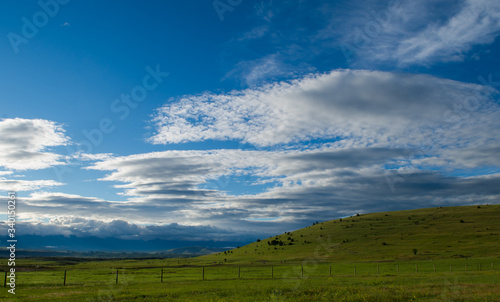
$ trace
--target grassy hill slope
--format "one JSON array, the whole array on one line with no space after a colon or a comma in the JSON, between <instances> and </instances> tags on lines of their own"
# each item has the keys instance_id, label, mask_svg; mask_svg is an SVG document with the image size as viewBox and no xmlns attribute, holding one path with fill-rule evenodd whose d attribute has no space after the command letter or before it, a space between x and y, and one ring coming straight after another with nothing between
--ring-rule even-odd
<instances>
[{"instance_id":1,"label":"grassy hill slope","mask_svg":"<svg viewBox=\"0 0 500 302\"><path fill-rule=\"evenodd\" d=\"M199 257L203 261L230 263L246 263L262 261L283 262L298 261L309 258L321 261L378 261L465 258L498 257L500 248L500 205L482 205L477 206L443 207L391 212L367 214L318 223L302 229L255 242L243 247L220 253Z\"/></svg>"}]
</instances>

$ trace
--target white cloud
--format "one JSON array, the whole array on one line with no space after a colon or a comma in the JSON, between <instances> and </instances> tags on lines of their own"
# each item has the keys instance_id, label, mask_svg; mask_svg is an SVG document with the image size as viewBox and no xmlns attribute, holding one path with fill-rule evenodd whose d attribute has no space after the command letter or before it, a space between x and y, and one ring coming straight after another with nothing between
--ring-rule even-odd
<instances>
[{"instance_id":1,"label":"white cloud","mask_svg":"<svg viewBox=\"0 0 500 302\"><path fill-rule=\"evenodd\" d=\"M470 50L474 45L489 44L493 42L500 32L500 2L496 1L482 0L466 0L459 11L443 24L430 23L428 27L412 36L402 40L398 46L395 54L401 64L426 63L433 61L454 61L463 60L464 54Z\"/></svg>"},{"instance_id":2,"label":"white cloud","mask_svg":"<svg viewBox=\"0 0 500 302\"><path fill-rule=\"evenodd\" d=\"M60 165L65 164L61 161L62 156L52 152L48 151L49 147L68 145L69 140L64 134L64 129L59 125L51 121L39 119L26 119L17 118L13 119L4 119L0 121L0 165L6 169L19 170L35 170L47 168L56 165Z\"/></svg>"},{"instance_id":3,"label":"white cloud","mask_svg":"<svg viewBox=\"0 0 500 302\"><path fill-rule=\"evenodd\" d=\"M21 218L50 218L56 216L68 216L73 214L83 217L93 218L98 217L105 219L107 214L119 215L118 207L123 204L122 203L105 200L93 197L84 197L79 195L54 192L34 192L36 193L31 193L29 197L24 197L20 198L24 208L19 214Z\"/></svg>"},{"instance_id":4,"label":"white cloud","mask_svg":"<svg viewBox=\"0 0 500 302\"><path fill-rule=\"evenodd\" d=\"M12 180L4 179L0 178L0 190L9 191L17 191L15 192L28 191L38 190L44 188L63 185L63 183L51 180Z\"/></svg>"},{"instance_id":5,"label":"white cloud","mask_svg":"<svg viewBox=\"0 0 500 302\"><path fill-rule=\"evenodd\" d=\"M78 152L73 155L73 158L78 160L81 161L94 161L108 159L112 157L112 154L110 153L102 153L94 154L84 153Z\"/></svg>"},{"instance_id":6,"label":"white cloud","mask_svg":"<svg viewBox=\"0 0 500 302\"><path fill-rule=\"evenodd\" d=\"M230 78L234 78L241 79L245 87L255 87L272 81L282 77L290 78L297 74L313 70L308 66L293 65L285 62L281 53L277 53L275 54L270 54L258 59L246 61L239 61L233 70L229 71L222 79L223 80Z\"/></svg>"},{"instance_id":7,"label":"white cloud","mask_svg":"<svg viewBox=\"0 0 500 302\"><path fill-rule=\"evenodd\" d=\"M241 41L252 40L257 39L262 37L269 31L269 27L265 25L260 26L256 27L245 33L239 38L238 37L237 41Z\"/></svg>"},{"instance_id":8,"label":"white cloud","mask_svg":"<svg viewBox=\"0 0 500 302\"><path fill-rule=\"evenodd\" d=\"M348 145L405 146L413 145L458 144L462 141L479 142L492 136L486 132L481 136L476 135L479 126L498 130L500 110L498 105L490 101L492 91L482 86L437 78L430 76L359 70L338 70L325 74L316 74L297 80L224 94L205 93L197 96L185 96L160 108L153 121L158 132L149 140L156 144L166 144L210 140L235 140L259 146L267 146L305 142L315 139L337 139ZM452 111L458 106L463 106L467 103L466 109L462 109L465 118ZM436 142L437 130L446 134ZM465 127L457 128L458 123Z\"/></svg>"},{"instance_id":9,"label":"white cloud","mask_svg":"<svg viewBox=\"0 0 500 302\"><path fill-rule=\"evenodd\" d=\"M500 33L500 3L496 1L480 0L451 1L445 0L425 0L423 1L394 1L389 5L384 7L363 1L359 9L352 11L345 17L334 17L326 28L318 32L317 39L328 41L332 40L342 47L349 62L352 58L355 66L363 66L390 62L402 66L415 65L429 65L436 62L463 61L467 54L475 45L484 45L492 43Z\"/></svg>"}]
</instances>

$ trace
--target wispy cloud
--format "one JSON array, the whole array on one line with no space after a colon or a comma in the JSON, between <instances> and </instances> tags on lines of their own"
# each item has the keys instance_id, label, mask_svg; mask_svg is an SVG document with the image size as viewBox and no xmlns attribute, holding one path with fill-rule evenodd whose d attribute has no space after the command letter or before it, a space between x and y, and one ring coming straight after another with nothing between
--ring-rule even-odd
<instances>
[{"instance_id":1,"label":"wispy cloud","mask_svg":"<svg viewBox=\"0 0 500 302\"><path fill-rule=\"evenodd\" d=\"M262 59L272 54L278 54L282 62L294 62L298 60L316 66L313 62L323 56L335 57L342 51L349 66L359 68L370 68L381 66L385 69L390 68L403 68L416 65L430 66L438 62L462 61L475 46L491 44L500 33L500 4L494 1L482 0L464 0L460 1L438 0L408 1L404 0L382 1L355 0L348 3L340 2L318 2L303 1L273 6L267 6L265 10L257 9L258 25L247 32L245 36L258 38L273 51L258 56ZM263 11L269 12L273 18L267 18ZM300 50L290 52L289 48ZM294 25L288 24L293 19Z\"/></svg>"},{"instance_id":2,"label":"wispy cloud","mask_svg":"<svg viewBox=\"0 0 500 302\"><path fill-rule=\"evenodd\" d=\"M377 64L394 64L400 67L411 65L430 65L437 62L462 61L467 53L475 46L492 43L500 33L500 4L494 1L476 0L454 1L432 0L423 1L394 1L386 7L369 3L351 11L347 16L330 20L330 25L321 31L320 39L335 41L343 49L347 59L353 59L354 66L361 66Z\"/></svg>"},{"instance_id":3,"label":"wispy cloud","mask_svg":"<svg viewBox=\"0 0 500 302\"><path fill-rule=\"evenodd\" d=\"M240 41L252 40L257 39L262 37L269 31L269 27L265 25L263 25L254 28L246 32L240 37L235 40Z\"/></svg>"},{"instance_id":4,"label":"wispy cloud","mask_svg":"<svg viewBox=\"0 0 500 302\"><path fill-rule=\"evenodd\" d=\"M403 40L399 44L395 54L400 64L426 64L436 61L460 61L465 58L464 54L470 50L476 45L491 44L500 33L500 3L496 1L478 0L468 0L463 2L461 9L455 14L450 17L444 24L435 23L430 23L426 28Z\"/></svg>"},{"instance_id":5,"label":"wispy cloud","mask_svg":"<svg viewBox=\"0 0 500 302\"><path fill-rule=\"evenodd\" d=\"M12 180L0 178L0 190L9 191L14 191L18 192L23 191L31 191L38 190L44 188L64 185L64 184L56 181L50 180Z\"/></svg>"}]
</instances>

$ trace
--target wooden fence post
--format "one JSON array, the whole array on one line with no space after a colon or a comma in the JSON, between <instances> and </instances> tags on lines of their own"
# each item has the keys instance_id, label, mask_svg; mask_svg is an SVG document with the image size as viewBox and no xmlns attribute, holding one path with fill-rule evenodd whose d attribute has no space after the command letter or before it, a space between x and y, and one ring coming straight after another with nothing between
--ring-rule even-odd
<instances>
[{"instance_id":1,"label":"wooden fence post","mask_svg":"<svg viewBox=\"0 0 500 302\"><path fill-rule=\"evenodd\" d=\"M329 273L331 277L332 275L332 268L330 264L329 269Z\"/></svg>"},{"instance_id":2,"label":"wooden fence post","mask_svg":"<svg viewBox=\"0 0 500 302\"><path fill-rule=\"evenodd\" d=\"M5 288L7 284L7 271L5 271L4 287Z\"/></svg>"},{"instance_id":3,"label":"wooden fence post","mask_svg":"<svg viewBox=\"0 0 500 302\"><path fill-rule=\"evenodd\" d=\"M206 268L202 267L202 280L205 280L205 269Z\"/></svg>"},{"instance_id":4,"label":"wooden fence post","mask_svg":"<svg viewBox=\"0 0 500 302\"><path fill-rule=\"evenodd\" d=\"M301 266L301 275L303 278L304 273L303 266Z\"/></svg>"},{"instance_id":5,"label":"wooden fence post","mask_svg":"<svg viewBox=\"0 0 500 302\"><path fill-rule=\"evenodd\" d=\"M66 286L66 282L67 272L65 269L64 274L64 279L63 286Z\"/></svg>"},{"instance_id":6,"label":"wooden fence post","mask_svg":"<svg viewBox=\"0 0 500 302\"><path fill-rule=\"evenodd\" d=\"M161 270L161 283L163 283L163 267Z\"/></svg>"},{"instance_id":7,"label":"wooden fence post","mask_svg":"<svg viewBox=\"0 0 500 302\"><path fill-rule=\"evenodd\" d=\"M118 284L118 282L119 270L117 270L116 273L116 284Z\"/></svg>"}]
</instances>

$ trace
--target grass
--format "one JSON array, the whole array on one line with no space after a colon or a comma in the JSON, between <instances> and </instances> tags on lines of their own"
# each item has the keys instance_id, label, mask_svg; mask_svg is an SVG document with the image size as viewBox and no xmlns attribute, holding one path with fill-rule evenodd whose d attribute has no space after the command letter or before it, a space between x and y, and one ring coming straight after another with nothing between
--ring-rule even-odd
<instances>
[{"instance_id":1,"label":"grass","mask_svg":"<svg viewBox=\"0 0 500 302\"><path fill-rule=\"evenodd\" d=\"M439 208L360 215L332 221L318 223L307 228L261 240L252 244L221 253L194 258L172 259L125 259L107 260L62 258L18 259L16 296L1 290L0 300L5 301L381 301L500 301L500 259L499 255L500 205ZM62 286L64 271L67 271L67 286ZM7 268L5 258L0 263L3 269ZM162 268L164 283L160 282ZM116 284L116 270L120 281Z\"/></svg>"},{"instance_id":2,"label":"grass","mask_svg":"<svg viewBox=\"0 0 500 302\"><path fill-rule=\"evenodd\" d=\"M273 279L258 278L239 280L234 278L221 280L170 280L164 283L148 280L125 279L117 285L110 282L103 284L56 286L36 286L20 284L17 289L18 293L15 298L3 292L0 296L5 301L159 301L497 301L500 296L500 275L494 271L476 271L467 273L459 272L447 272L432 274L422 274L408 273L397 276L390 274L366 275L308 276L301 278Z\"/></svg>"},{"instance_id":3,"label":"grass","mask_svg":"<svg viewBox=\"0 0 500 302\"><path fill-rule=\"evenodd\" d=\"M272 262L297 261L307 258L313 258L327 262L344 261L365 261L428 260L479 257L497 257L500 244L500 205L482 205L481 206L443 207L393 212L378 213L356 216L319 223L299 230L278 235L230 251L199 257L207 262L242 263L260 261ZM273 240L284 244L272 245Z\"/></svg>"}]
</instances>

